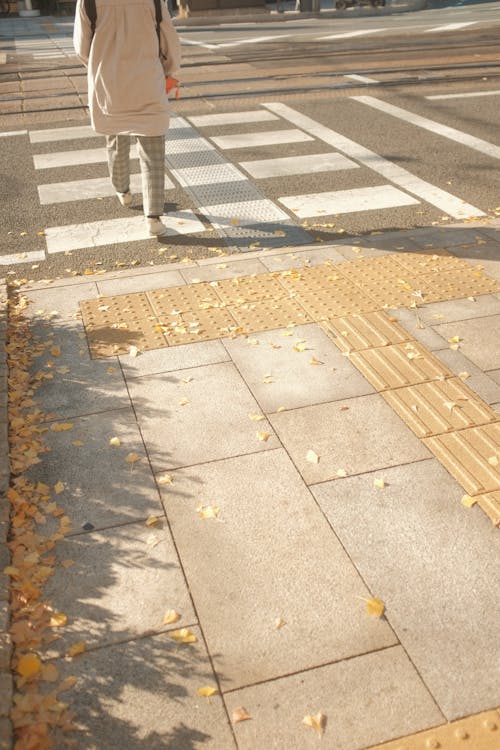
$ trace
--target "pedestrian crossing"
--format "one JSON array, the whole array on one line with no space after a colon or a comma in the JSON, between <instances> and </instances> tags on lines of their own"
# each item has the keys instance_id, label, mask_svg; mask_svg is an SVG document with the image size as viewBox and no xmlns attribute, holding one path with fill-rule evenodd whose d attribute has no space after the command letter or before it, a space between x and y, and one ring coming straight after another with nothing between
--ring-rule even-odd
<instances>
[{"instance_id":1,"label":"pedestrian crossing","mask_svg":"<svg viewBox=\"0 0 500 750\"><path fill-rule=\"evenodd\" d=\"M166 180L167 202L177 204L177 209L162 216L172 239L186 234L193 237L210 231L232 249L246 250L310 244L315 241L303 219L330 220L368 211L414 210L425 203L457 220L485 216L482 211L300 112L281 102L267 102L252 110L172 118L165 149ZM106 147L95 142L100 139L87 124L29 131L40 205L46 207L67 205L68 224L44 227L47 255L109 246L118 248L147 240L142 215L124 217L118 202L109 204L110 216L104 220L76 222L71 220L71 205L80 211L82 204L113 197L114 191L106 174ZM131 192L137 196L136 205L140 204L141 184L136 148L131 148ZM305 180L314 180L314 175L321 175L321 186L343 188L297 192ZM377 100L364 97L351 97L362 105L377 106ZM100 172L89 178L88 167L95 166ZM252 159L244 159L246 150L251 150ZM225 127L231 128L227 134L221 134Z\"/></svg>"}]
</instances>

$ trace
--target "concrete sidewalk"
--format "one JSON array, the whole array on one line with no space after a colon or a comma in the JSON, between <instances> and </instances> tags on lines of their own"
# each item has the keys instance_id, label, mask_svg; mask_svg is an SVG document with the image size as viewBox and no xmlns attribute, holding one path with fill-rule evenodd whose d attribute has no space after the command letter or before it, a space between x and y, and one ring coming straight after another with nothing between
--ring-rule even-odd
<instances>
[{"instance_id":1,"label":"concrete sidewalk","mask_svg":"<svg viewBox=\"0 0 500 750\"><path fill-rule=\"evenodd\" d=\"M14 669L27 649L56 667L54 681L76 676L76 687L59 695L76 715L76 748L105 750L170 749L306 750L320 746L333 750L360 750L430 729L421 736L387 745L392 748L466 747L493 750L500 734L498 658L498 525L500 517L500 221L350 239L333 246L261 251L28 285L31 367L39 425L46 453L21 476L38 488L44 536L64 528L42 596L60 616L59 638L38 646L16 645ZM49 715L18 696L14 718L18 728ZM20 697L55 687L41 671L17 686ZM55 747L65 747L61 733Z\"/></svg>"}]
</instances>

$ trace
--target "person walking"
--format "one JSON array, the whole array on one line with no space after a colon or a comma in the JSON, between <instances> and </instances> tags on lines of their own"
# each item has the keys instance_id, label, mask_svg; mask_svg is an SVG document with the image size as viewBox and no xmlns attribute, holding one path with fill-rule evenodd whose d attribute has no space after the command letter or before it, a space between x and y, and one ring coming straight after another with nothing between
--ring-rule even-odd
<instances>
[{"instance_id":1,"label":"person walking","mask_svg":"<svg viewBox=\"0 0 500 750\"><path fill-rule=\"evenodd\" d=\"M166 91L166 77L177 77L180 65L180 43L164 0L77 0L73 40L76 54L87 69L89 106L92 126L95 132L106 136L107 154L110 178L122 206L131 205L129 156L131 137L136 139L142 179L143 204L148 236L163 237L168 231L160 218L164 211L165 155L165 138L169 125L169 103Z\"/></svg>"}]
</instances>

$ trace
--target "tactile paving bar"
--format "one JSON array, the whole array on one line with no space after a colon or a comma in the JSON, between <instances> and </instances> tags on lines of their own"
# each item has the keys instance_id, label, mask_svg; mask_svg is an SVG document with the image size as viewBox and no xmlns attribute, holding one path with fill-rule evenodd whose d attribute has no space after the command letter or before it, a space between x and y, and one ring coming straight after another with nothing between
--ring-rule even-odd
<instances>
[{"instance_id":1,"label":"tactile paving bar","mask_svg":"<svg viewBox=\"0 0 500 750\"><path fill-rule=\"evenodd\" d=\"M295 300L284 298L278 301L268 300L228 308L239 326L247 333L269 330L276 328L284 328L290 325L299 325L312 322L311 318L307 313Z\"/></svg>"},{"instance_id":2,"label":"tactile paving bar","mask_svg":"<svg viewBox=\"0 0 500 750\"><path fill-rule=\"evenodd\" d=\"M120 295L109 297L100 297L96 299L86 300L80 303L83 321L85 326L109 326L130 319L144 319L151 316L154 317L154 312L145 293L137 293L133 294Z\"/></svg>"},{"instance_id":3,"label":"tactile paving bar","mask_svg":"<svg viewBox=\"0 0 500 750\"><path fill-rule=\"evenodd\" d=\"M500 422L423 439L424 443L445 467L457 480L470 496L500 491Z\"/></svg>"},{"instance_id":4,"label":"tactile paving bar","mask_svg":"<svg viewBox=\"0 0 500 750\"><path fill-rule=\"evenodd\" d=\"M367 312L363 315L359 314L340 317L321 323L324 330L330 334L336 344L342 351L349 352L381 347L410 341L412 338L409 333L382 311Z\"/></svg>"},{"instance_id":5,"label":"tactile paving bar","mask_svg":"<svg viewBox=\"0 0 500 750\"><path fill-rule=\"evenodd\" d=\"M197 313L212 307L220 307L221 302L213 287L209 283L201 282L178 287L172 287L154 290L147 292L148 299L150 300L154 313L159 316L169 316L178 312L195 312Z\"/></svg>"},{"instance_id":6,"label":"tactile paving bar","mask_svg":"<svg viewBox=\"0 0 500 750\"><path fill-rule=\"evenodd\" d=\"M277 279L273 273L267 274L260 274L253 276L239 277L232 279L219 280L215 289L218 295L223 303L232 305L241 304L248 302L252 303L258 301L266 299L272 299L277 300L287 296L287 292Z\"/></svg>"},{"instance_id":7,"label":"tactile paving bar","mask_svg":"<svg viewBox=\"0 0 500 750\"><path fill-rule=\"evenodd\" d=\"M171 316L167 319L161 317L159 328L165 335L169 346L211 340L235 335L241 332L236 322L228 310L212 308L197 313L191 312L182 313L176 316Z\"/></svg>"},{"instance_id":8,"label":"tactile paving bar","mask_svg":"<svg viewBox=\"0 0 500 750\"><path fill-rule=\"evenodd\" d=\"M495 526L500 526L500 490L477 497L477 503L490 519Z\"/></svg>"},{"instance_id":9,"label":"tactile paving bar","mask_svg":"<svg viewBox=\"0 0 500 750\"><path fill-rule=\"evenodd\" d=\"M366 750L497 750L500 746L500 713L497 709L483 712L449 723L445 724L398 739L374 746Z\"/></svg>"},{"instance_id":10,"label":"tactile paving bar","mask_svg":"<svg viewBox=\"0 0 500 750\"><path fill-rule=\"evenodd\" d=\"M153 319L129 319L112 325L88 326L87 331L88 343L92 358L100 358L129 353L132 346L136 346L139 352L166 347L168 341L158 328L158 319Z\"/></svg>"},{"instance_id":11,"label":"tactile paving bar","mask_svg":"<svg viewBox=\"0 0 500 750\"><path fill-rule=\"evenodd\" d=\"M384 392L382 396L393 409L408 425L418 437L427 437L476 426L497 422L500 416L479 398L460 378L450 378L443 381L435 381Z\"/></svg>"},{"instance_id":12,"label":"tactile paving bar","mask_svg":"<svg viewBox=\"0 0 500 750\"><path fill-rule=\"evenodd\" d=\"M451 377L453 373L423 346L417 342L411 341L406 343L393 345L351 353L349 359L378 391L383 391Z\"/></svg>"}]
</instances>

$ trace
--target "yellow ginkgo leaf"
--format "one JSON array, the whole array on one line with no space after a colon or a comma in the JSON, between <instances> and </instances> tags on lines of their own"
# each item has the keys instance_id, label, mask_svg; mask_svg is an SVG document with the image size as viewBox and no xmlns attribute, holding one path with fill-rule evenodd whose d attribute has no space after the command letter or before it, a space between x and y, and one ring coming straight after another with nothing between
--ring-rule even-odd
<instances>
[{"instance_id":1,"label":"yellow ginkgo leaf","mask_svg":"<svg viewBox=\"0 0 500 750\"><path fill-rule=\"evenodd\" d=\"M183 406L188 404L189 402L189 400L185 397L184 397L179 400L179 404Z\"/></svg>"},{"instance_id":2,"label":"yellow ginkgo leaf","mask_svg":"<svg viewBox=\"0 0 500 750\"><path fill-rule=\"evenodd\" d=\"M265 416L260 414L254 413L249 413L249 418L253 421L260 421L265 419Z\"/></svg>"},{"instance_id":3,"label":"yellow ginkgo leaf","mask_svg":"<svg viewBox=\"0 0 500 750\"><path fill-rule=\"evenodd\" d=\"M50 354L55 357L57 357L61 356L61 347L59 346L52 346L50 350Z\"/></svg>"},{"instance_id":4,"label":"yellow ginkgo leaf","mask_svg":"<svg viewBox=\"0 0 500 750\"><path fill-rule=\"evenodd\" d=\"M42 661L34 654L30 653L24 655L19 659L16 670L22 677L29 679L37 675L42 667Z\"/></svg>"},{"instance_id":5,"label":"yellow ginkgo leaf","mask_svg":"<svg viewBox=\"0 0 500 750\"><path fill-rule=\"evenodd\" d=\"M180 620L181 616L176 610L170 609L171 610L167 610L165 614L163 619L163 623L164 625L168 625L176 622Z\"/></svg>"},{"instance_id":6,"label":"yellow ginkgo leaf","mask_svg":"<svg viewBox=\"0 0 500 750\"><path fill-rule=\"evenodd\" d=\"M323 733L326 722L326 715L320 712L316 713L318 714L312 715L306 715L303 720L304 724L314 729L319 735L321 737Z\"/></svg>"},{"instance_id":7,"label":"yellow ginkgo leaf","mask_svg":"<svg viewBox=\"0 0 500 750\"><path fill-rule=\"evenodd\" d=\"M67 624L67 617L64 613L54 612L50 618L50 625L53 627L61 627Z\"/></svg>"},{"instance_id":8,"label":"yellow ginkgo leaf","mask_svg":"<svg viewBox=\"0 0 500 750\"><path fill-rule=\"evenodd\" d=\"M232 720L235 724L239 722L249 720L252 718L248 712L244 707L238 707L233 710L232 715Z\"/></svg>"},{"instance_id":9,"label":"yellow ginkgo leaf","mask_svg":"<svg viewBox=\"0 0 500 750\"><path fill-rule=\"evenodd\" d=\"M297 352L301 352L305 350L306 348L306 343L303 341L299 341L293 346L293 350Z\"/></svg>"},{"instance_id":10,"label":"yellow ginkgo leaf","mask_svg":"<svg viewBox=\"0 0 500 750\"><path fill-rule=\"evenodd\" d=\"M52 663L48 663L42 667L42 672L41 676L43 681L50 682L56 682L59 678L59 673L56 665Z\"/></svg>"},{"instance_id":11,"label":"yellow ginkgo leaf","mask_svg":"<svg viewBox=\"0 0 500 750\"><path fill-rule=\"evenodd\" d=\"M466 494L461 498L461 502L465 507L470 508L477 502L477 499L470 496Z\"/></svg>"},{"instance_id":12,"label":"yellow ginkgo leaf","mask_svg":"<svg viewBox=\"0 0 500 750\"><path fill-rule=\"evenodd\" d=\"M496 467L499 465L499 459L497 455L493 455L489 457L488 457L487 461L491 466Z\"/></svg>"},{"instance_id":13,"label":"yellow ginkgo leaf","mask_svg":"<svg viewBox=\"0 0 500 750\"><path fill-rule=\"evenodd\" d=\"M460 342L461 340L461 338L457 335L448 339L448 342L452 344L456 344Z\"/></svg>"},{"instance_id":14,"label":"yellow ginkgo leaf","mask_svg":"<svg viewBox=\"0 0 500 750\"><path fill-rule=\"evenodd\" d=\"M375 597L372 597L366 601L366 607L369 614L377 617L381 617L385 610L385 606L384 602L380 599Z\"/></svg>"},{"instance_id":15,"label":"yellow ginkgo leaf","mask_svg":"<svg viewBox=\"0 0 500 750\"><path fill-rule=\"evenodd\" d=\"M197 638L193 632L188 628L180 628L182 629L171 631L169 634L169 636L179 643L183 643L187 644L196 642Z\"/></svg>"},{"instance_id":16,"label":"yellow ginkgo leaf","mask_svg":"<svg viewBox=\"0 0 500 750\"><path fill-rule=\"evenodd\" d=\"M158 484L162 485L165 484L170 484L174 481L171 475L167 473L163 473L165 474L158 475L157 480Z\"/></svg>"},{"instance_id":17,"label":"yellow ginkgo leaf","mask_svg":"<svg viewBox=\"0 0 500 750\"><path fill-rule=\"evenodd\" d=\"M199 505L196 509L200 518L204 520L209 519L217 519L219 511L219 507L214 505L209 505L205 506Z\"/></svg>"},{"instance_id":18,"label":"yellow ginkgo leaf","mask_svg":"<svg viewBox=\"0 0 500 750\"><path fill-rule=\"evenodd\" d=\"M145 522L146 526L151 527L156 525L160 522L160 518L156 516L150 516Z\"/></svg>"},{"instance_id":19,"label":"yellow ginkgo leaf","mask_svg":"<svg viewBox=\"0 0 500 750\"><path fill-rule=\"evenodd\" d=\"M269 439L270 435L271 434L263 431L257 431L256 435L257 435L258 440L261 441L265 442Z\"/></svg>"},{"instance_id":20,"label":"yellow ginkgo leaf","mask_svg":"<svg viewBox=\"0 0 500 750\"><path fill-rule=\"evenodd\" d=\"M312 365L320 365L324 364L324 363L313 356L310 361L309 364Z\"/></svg>"},{"instance_id":21,"label":"yellow ginkgo leaf","mask_svg":"<svg viewBox=\"0 0 500 750\"><path fill-rule=\"evenodd\" d=\"M204 697L209 698L214 695L218 693L218 689L214 687L210 686L203 686L203 687L197 689L197 694Z\"/></svg>"},{"instance_id":22,"label":"yellow ginkgo leaf","mask_svg":"<svg viewBox=\"0 0 500 750\"><path fill-rule=\"evenodd\" d=\"M129 352L130 356L135 357L137 357L139 354L139 350L137 346L133 345L131 345L129 349Z\"/></svg>"},{"instance_id":23,"label":"yellow ginkgo leaf","mask_svg":"<svg viewBox=\"0 0 500 750\"><path fill-rule=\"evenodd\" d=\"M112 437L109 441L109 445L116 447L120 446L121 444L121 442L119 438L115 436L116 437Z\"/></svg>"},{"instance_id":24,"label":"yellow ginkgo leaf","mask_svg":"<svg viewBox=\"0 0 500 750\"><path fill-rule=\"evenodd\" d=\"M469 378L470 376L470 374L468 372L464 371L459 373L458 372L458 377L459 377L464 380Z\"/></svg>"},{"instance_id":25,"label":"yellow ginkgo leaf","mask_svg":"<svg viewBox=\"0 0 500 750\"><path fill-rule=\"evenodd\" d=\"M306 454L306 460L311 463L315 464L319 463L320 457L312 450L308 450Z\"/></svg>"},{"instance_id":26,"label":"yellow ginkgo leaf","mask_svg":"<svg viewBox=\"0 0 500 750\"><path fill-rule=\"evenodd\" d=\"M347 471L344 469L338 469L336 472L336 476L341 477L347 477Z\"/></svg>"},{"instance_id":27,"label":"yellow ginkgo leaf","mask_svg":"<svg viewBox=\"0 0 500 750\"><path fill-rule=\"evenodd\" d=\"M74 657L80 655L85 652L86 648L86 644L83 642L78 642L74 644L67 650L66 655L70 657Z\"/></svg>"},{"instance_id":28,"label":"yellow ginkgo leaf","mask_svg":"<svg viewBox=\"0 0 500 750\"><path fill-rule=\"evenodd\" d=\"M85 444L84 442L80 440L75 440L77 441L72 441L72 445L76 447L79 447L84 445Z\"/></svg>"},{"instance_id":29,"label":"yellow ginkgo leaf","mask_svg":"<svg viewBox=\"0 0 500 750\"><path fill-rule=\"evenodd\" d=\"M385 481L383 479L379 478L375 478L374 481L374 486L380 489L382 489L386 487Z\"/></svg>"},{"instance_id":30,"label":"yellow ginkgo leaf","mask_svg":"<svg viewBox=\"0 0 500 750\"><path fill-rule=\"evenodd\" d=\"M72 423L55 423L51 425L51 431L56 432L61 432L70 430L74 427Z\"/></svg>"},{"instance_id":31,"label":"yellow ginkgo leaf","mask_svg":"<svg viewBox=\"0 0 500 750\"><path fill-rule=\"evenodd\" d=\"M132 464L136 462L141 460L140 456L137 454L132 452L127 455L125 459L127 462Z\"/></svg>"},{"instance_id":32,"label":"yellow ginkgo leaf","mask_svg":"<svg viewBox=\"0 0 500 750\"><path fill-rule=\"evenodd\" d=\"M282 412L282 411L286 411L286 406L278 406L278 408L276 410L278 414Z\"/></svg>"},{"instance_id":33,"label":"yellow ginkgo leaf","mask_svg":"<svg viewBox=\"0 0 500 750\"><path fill-rule=\"evenodd\" d=\"M64 482L58 481L54 486L54 490L56 494L59 494L64 491L65 487L63 483Z\"/></svg>"},{"instance_id":34,"label":"yellow ginkgo leaf","mask_svg":"<svg viewBox=\"0 0 500 750\"><path fill-rule=\"evenodd\" d=\"M286 625L286 621L282 618L280 617L275 620L275 625L276 629L280 629Z\"/></svg>"}]
</instances>

